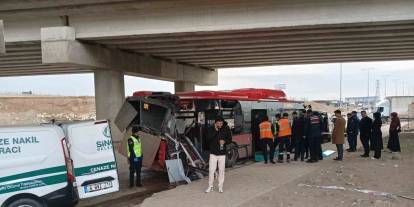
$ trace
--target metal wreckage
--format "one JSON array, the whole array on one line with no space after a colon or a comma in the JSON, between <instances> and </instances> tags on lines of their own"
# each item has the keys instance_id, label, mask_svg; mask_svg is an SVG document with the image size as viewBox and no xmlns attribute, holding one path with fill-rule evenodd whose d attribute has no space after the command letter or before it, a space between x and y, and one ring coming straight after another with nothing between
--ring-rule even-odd
<instances>
[{"instance_id":1,"label":"metal wreckage","mask_svg":"<svg viewBox=\"0 0 414 207\"><path fill-rule=\"evenodd\" d=\"M127 97L115 120L115 124L121 131L128 130L133 126L137 126L141 128L140 136L142 141L143 151L143 166L158 171L167 171L171 183L182 181L191 182L191 180L202 178L208 174L208 151L204 136L204 132L214 121L217 116L222 116L233 133L233 142L227 148L226 167L232 167L238 162L244 162L260 149L254 136L257 132L253 125L265 115L274 117L276 113L293 111L303 108L303 102L288 101L283 91L262 89L241 89L232 91L209 91L182 93L175 95L164 92L151 92L147 91L135 92L133 96ZM125 155L126 138L131 133L127 133L119 149L120 153Z\"/></svg>"}]
</instances>

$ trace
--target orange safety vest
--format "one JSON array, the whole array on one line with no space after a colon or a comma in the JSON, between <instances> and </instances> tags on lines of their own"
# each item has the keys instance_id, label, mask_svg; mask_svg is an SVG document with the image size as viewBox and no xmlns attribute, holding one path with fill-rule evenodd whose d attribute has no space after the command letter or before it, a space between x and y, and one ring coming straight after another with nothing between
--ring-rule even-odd
<instances>
[{"instance_id":1,"label":"orange safety vest","mask_svg":"<svg viewBox=\"0 0 414 207\"><path fill-rule=\"evenodd\" d=\"M269 121L265 121L263 122L259 125L260 131L260 139L270 138L273 139L273 135L271 129L272 124Z\"/></svg>"},{"instance_id":2,"label":"orange safety vest","mask_svg":"<svg viewBox=\"0 0 414 207\"><path fill-rule=\"evenodd\" d=\"M278 137L282 137L291 136L291 134L292 134L290 125L288 119L287 119L284 118L279 120L279 128Z\"/></svg>"}]
</instances>

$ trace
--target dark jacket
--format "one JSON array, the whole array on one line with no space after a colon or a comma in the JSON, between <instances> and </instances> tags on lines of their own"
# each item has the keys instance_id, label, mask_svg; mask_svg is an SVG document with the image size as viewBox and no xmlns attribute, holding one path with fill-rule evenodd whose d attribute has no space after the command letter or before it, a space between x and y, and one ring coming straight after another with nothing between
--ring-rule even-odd
<instances>
[{"instance_id":1,"label":"dark jacket","mask_svg":"<svg viewBox=\"0 0 414 207\"><path fill-rule=\"evenodd\" d=\"M306 121L304 117L298 117L294 119L292 125L292 137L295 138L302 138L305 134L304 129L305 131L305 123Z\"/></svg>"},{"instance_id":2,"label":"dark jacket","mask_svg":"<svg viewBox=\"0 0 414 207\"><path fill-rule=\"evenodd\" d=\"M372 119L368 117L365 117L361 119L359 125L360 134L364 136L368 136L371 135L372 123Z\"/></svg>"},{"instance_id":3,"label":"dark jacket","mask_svg":"<svg viewBox=\"0 0 414 207\"><path fill-rule=\"evenodd\" d=\"M381 129L382 125L382 120L380 119L376 119L373 121L372 128L372 133L373 137L377 137L381 139L382 139L382 133Z\"/></svg>"},{"instance_id":4,"label":"dark jacket","mask_svg":"<svg viewBox=\"0 0 414 207\"><path fill-rule=\"evenodd\" d=\"M306 119L305 128L305 135L308 139L309 138L321 137L323 129L321 117L316 115L313 115Z\"/></svg>"},{"instance_id":5,"label":"dark jacket","mask_svg":"<svg viewBox=\"0 0 414 207\"><path fill-rule=\"evenodd\" d=\"M392 118L391 119L390 127L389 129L390 133L393 132L400 132L401 130L401 126L400 119L398 117L394 117Z\"/></svg>"},{"instance_id":6,"label":"dark jacket","mask_svg":"<svg viewBox=\"0 0 414 207\"><path fill-rule=\"evenodd\" d=\"M226 155L226 145L230 144L232 141L232 134L230 129L225 123L221 129L217 130L215 129L214 125L212 126L207 129L206 137L206 141L209 147L209 150L211 154L218 155ZM224 140L225 144L223 150L220 150L220 147L219 140Z\"/></svg>"},{"instance_id":7,"label":"dark jacket","mask_svg":"<svg viewBox=\"0 0 414 207\"><path fill-rule=\"evenodd\" d=\"M359 120L357 118L353 117L352 117L347 120L347 124L346 133L351 136L357 136L359 131Z\"/></svg>"}]
</instances>

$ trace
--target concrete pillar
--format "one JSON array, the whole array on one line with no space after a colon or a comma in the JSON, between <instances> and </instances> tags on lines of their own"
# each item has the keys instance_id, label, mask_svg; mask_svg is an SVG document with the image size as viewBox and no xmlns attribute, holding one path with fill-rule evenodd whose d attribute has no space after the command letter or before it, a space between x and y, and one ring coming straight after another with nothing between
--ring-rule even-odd
<instances>
[{"instance_id":1,"label":"concrete pillar","mask_svg":"<svg viewBox=\"0 0 414 207\"><path fill-rule=\"evenodd\" d=\"M119 177L121 184L121 189L126 189L126 185L128 180L129 171L128 165L123 155L118 152L122 147L122 140L125 134L119 130L114 124L114 120L122 105L125 99L125 95L124 76L123 72L111 70L97 69L99 70L95 70L94 75L95 88L96 114L97 120L102 119L111 119L111 129L116 160L117 160L117 164Z\"/></svg>"},{"instance_id":2,"label":"concrete pillar","mask_svg":"<svg viewBox=\"0 0 414 207\"><path fill-rule=\"evenodd\" d=\"M182 92L195 91L195 84L191 82L181 81L176 81L174 82L175 90L176 94L178 92Z\"/></svg>"},{"instance_id":3,"label":"concrete pillar","mask_svg":"<svg viewBox=\"0 0 414 207\"><path fill-rule=\"evenodd\" d=\"M0 54L5 53L5 44L4 35L4 31L3 20L0 19Z\"/></svg>"},{"instance_id":4,"label":"concrete pillar","mask_svg":"<svg viewBox=\"0 0 414 207\"><path fill-rule=\"evenodd\" d=\"M97 120L102 119L110 119L112 124L111 125L111 129L114 142L119 142L123 139L123 134L113 123L113 122L125 99L124 79L124 75L121 71L105 70L97 70L94 72L95 92L95 96L96 114Z\"/></svg>"}]
</instances>

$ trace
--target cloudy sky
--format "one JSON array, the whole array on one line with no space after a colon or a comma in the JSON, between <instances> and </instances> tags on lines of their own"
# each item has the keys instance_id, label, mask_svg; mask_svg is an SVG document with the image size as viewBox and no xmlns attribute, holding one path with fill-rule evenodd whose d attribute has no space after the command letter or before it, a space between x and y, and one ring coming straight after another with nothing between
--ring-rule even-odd
<instances>
[{"instance_id":1,"label":"cloudy sky","mask_svg":"<svg viewBox=\"0 0 414 207\"><path fill-rule=\"evenodd\" d=\"M219 71L219 85L211 87L196 87L197 90L216 90L242 88L275 88L276 85L285 84L287 93L289 97L297 99L339 99L339 90L340 64L314 64L308 65L274 66L251 68L224 69ZM342 64L343 72L343 97L358 96L366 96L368 93L368 69L370 72L370 95L375 95L376 80L380 80L380 88L381 96L384 96L385 79L387 83L387 95L395 95L397 91L399 95L403 95L403 84L404 86L404 95L414 95L414 61L393 61L389 62L349 63ZM11 93L19 93L30 90L37 94L62 95L71 95L75 96L86 95L94 95L93 74L79 74L77 75L26 76L22 77L4 77L0 78L0 94ZM126 94L131 95L134 91L141 90L152 90L173 92L175 86L171 82L155 80L126 76L125 81Z\"/></svg>"}]
</instances>

